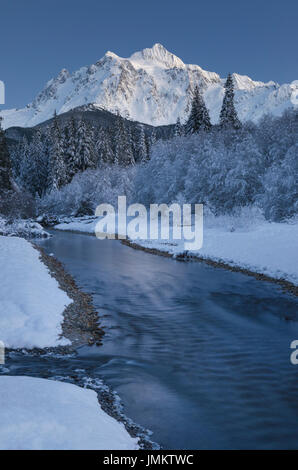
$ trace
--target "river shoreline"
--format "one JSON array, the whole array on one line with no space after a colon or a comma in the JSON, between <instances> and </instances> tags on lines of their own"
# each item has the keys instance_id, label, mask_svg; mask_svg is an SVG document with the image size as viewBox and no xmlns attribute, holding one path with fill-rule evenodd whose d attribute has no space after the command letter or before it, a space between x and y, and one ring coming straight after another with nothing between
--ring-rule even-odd
<instances>
[{"instance_id":1,"label":"river shoreline","mask_svg":"<svg viewBox=\"0 0 298 470\"><path fill-rule=\"evenodd\" d=\"M144 251L154 255L162 256L174 259L178 261L186 262L193 261L204 263L213 267L229 270L229 271L242 273L249 276L262 281L274 283L279 285L284 291L292 294L298 297L298 286L284 279L280 279L276 278L260 273L255 272L239 266L234 266L224 262L212 260L211 258L204 258L199 256L191 255L185 253L175 256L174 254L154 248L148 248L133 242L128 239L124 240L121 240L121 243L134 249Z\"/></svg>"},{"instance_id":2,"label":"river shoreline","mask_svg":"<svg viewBox=\"0 0 298 470\"><path fill-rule=\"evenodd\" d=\"M32 242L32 246L39 252L41 262L48 268L50 275L56 279L60 287L71 299L72 303L66 307L63 313L62 336L70 340L71 345L40 348L6 348L6 354L8 360L2 370L0 369L0 377L2 373L10 375L7 366L18 357L18 366L22 356L28 360L29 357L36 358L47 361L54 359L60 356L66 359L76 353L77 348L83 346L101 346L103 337L105 333L103 329L99 326L100 317L93 304L92 296L82 291L77 285L74 279L65 269L61 262L57 260L54 256L47 255L44 249ZM51 374L40 374L31 370L30 376L72 383L83 388L90 388L96 392L99 404L102 410L117 421L123 424L127 432L134 438L139 438L139 445L140 449L151 450L156 450L161 447L150 439L150 431L137 424L125 415L123 411L120 398L110 387L103 383L99 383L92 376L81 378L75 370L71 376L52 377Z\"/></svg>"},{"instance_id":3,"label":"river shoreline","mask_svg":"<svg viewBox=\"0 0 298 470\"><path fill-rule=\"evenodd\" d=\"M134 249L143 251L151 254L174 259L178 261L188 262L193 261L207 264L213 267L241 273L254 278L258 280L273 283L279 285L285 293L289 293L295 296L298 296L298 286L288 280L276 278L265 274L256 272L237 265L232 265L222 261L217 261L210 258L191 255L184 253L177 255L166 251L160 250L155 247L153 248L145 247L128 239L121 239L121 243ZM57 227L52 230L90 236L96 236L95 233L91 232L76 230L69 230L65 229L61 230ZM116 233L115 238L116 240L118 238Z\"/></svg>"},{"instance_id":4,"label":"river shoreline","mask_svg":"<svg viewBox=\"0 0 298 470\"><path fill-rule=\"evenodd\" d=\"M100 319L98 313L93 305L92 296L82 291L77 285L72 276L68 273L60 262L53 256L47 255L44 249L34 244L32 245L39 251L41 260L48 268L50 273L57 281L61 289L64 290L73 301L65 310L63 314L64 318L62 325L63 336L71 341L71 346L52 348L48 348L45 350L35 351L35 353L40 354L51 352L65 354L75 350L78 347L84 345L93 346L91 345L101 346L103 337L105 333L98 323ZM118 395L106 385L99 386L92 383L92 377L86 387L96 391L100 405L105 412L119 422L123 423L128 433L133 437L138 437L139 441L140 449L151 450L159 448L159 445L150 440L148 431L135 423L123 413ZM78 377L73 376L73 383L85 388L87 384Z\"/></svg>"},{"instance_id":5,"label":"river shoreline","mask_svg":"<svg viewBox=\"0 0 298 470\"><path fill-rule=\"evenodd\" d=\"M41 260L47 267L52 277L56 279L61 289L66 292L72 301L70 305L66 307L63 313L64 320L62 324L62 332L63 336L71 341L71 348L75 348L86 344L91 345L101 345L101 341L105 331L99 325L99 315L92 303L92 297L84 292L79 288L71 275L67 273L62 264L55 257L47 255L41 247L33 244L34 248L39 251Z\"/></svg>"},{"instance_id":6,"label":"river shoreline","mask_svg":"<svg viewBox=\"0 0 298 470\"><path fill-rule=\"evenodd\" d=\"M171 261L162 256L152 257L141 251L133 252L123 244L73 234L51 231L52 237L38 243L49 255L54 254L83 289L92 296L106 329L102 347L80 348L73 357L50 360L50 371L46 359L41 367L28 360L25 371L49 374L56 380L78 380L77 384L87 385L89 378L107 383L122 399L125 413L136 422L153 431L152 439L160 443L165 449L180 448L230 448L233 442L237 448L267 446L269 438L273 448L295 441L288 439L296 425L295 405L297 401L294 370L290 363L290 343L297 336L297 297L286 295L272 283L261 283L250 277L197 263L178 263L175 259ZM272 390L271 419L268 423L268 404L266 399ZM265 438L260 436L260 416L265 425L262 429ZM286 438L278 432L282 428L287 431ZM245 430L249 426L252 431L248 437Z\"/></svg>"}]
</instances>

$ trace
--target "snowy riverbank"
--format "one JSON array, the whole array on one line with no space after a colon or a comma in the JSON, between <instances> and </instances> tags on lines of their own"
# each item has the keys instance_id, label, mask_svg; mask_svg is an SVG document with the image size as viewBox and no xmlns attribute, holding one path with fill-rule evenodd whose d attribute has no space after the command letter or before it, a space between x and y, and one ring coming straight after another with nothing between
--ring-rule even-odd
<instances>
[{"instance_id":1,"label":"snowy riverbank","mask_svg":"<svg viewBox=\"0 0 298 470\"><path fill-rule=\"evenodd\" d=\"M7 450L60 450L113 449L126 450L138 449L138 438L132 438L125 429L124 425L106 414L99 405L96 393L92 390L82 388L68 383L29 377L0 376L0 416L1 420L0 437L0 449Z\"/></svg>"},{"instance_id":2,"label":"snowy riverbank","mask_svg":"<svg viewBox=\"0 0 298 470\"><path fill-rule=\"evenodd\" d=\"M98 324L98 315L93 306L91 297L80 290L76 285L72 277L64 270L62 265L54 257L46 255L44 251L21 238L0 236L0 257L1 261L0 284L0 339L7 348L17 349L48 348L64 346L76 346L84 344L99 344L103 333Z\"/></svg>"},{"instance_id":3,"label":"snowy riverbank","mask_svg":"<svg viewBox=\"0 0 298 470\"><path fill-rule=\"evenodd\" d=\"M33 220L27 219L29 220L19 219L8 219L0 216L0 235L20 237L28 239L39 238L46 238L50 237L49 233L45 231L41 225L37 222Z\"/></svg>"},{"instance_id":4,"label":"snowy riverbank","mask_svg":"<svg viewBox=\"0 0 298 470\"><path fill-rule=\"evenodd\" d=\"M52 256L48 256L39 248L22 238L0 236L0 257L1 261L0 280L0 341L4 344L6 349L17 349L19 354L30 355L47 353L48 349L59 352L62 346L68 348L83 344L100 344L103 333L98 324L98 315L93 306L91 297L79 290L71 276L65 272L62 265ZM105 411L106 401L111 405L114 397L107 392L99 401L96 392L67 383L30 377L10 376L0 375L0 418L2 425L0 431L0 449L138 449L138 438L133 438L125 428L123 415L114 417ZM6 363L0 369L0 374L9 372L11 350L6 355Z\"/></svg>"},{"instance_id":5,"label":"snowy riverbank","mask_svg":"<svg viewBox=\"0 0 298 470\"><path fill-rule=\"evenodd\" d=\"M254 273L263 274L274 279L287 281L298 286L298 252L297 248L298 232L298 221L293 221L289 223L271 223L263 220L245 221L235 218L221 217L223 218L215 218L204 221L204 239L202 248L197 251L188 251L187 256L196 257L202 260L212 260L217 263L222 263L228 266L237 267ZM184 240L159 240L132 240L133 244L149 250L162 252L173 257L178 257L185 254L184 245ZM73 219L55 226L56 229L95 234L95 227L98 219L90 218Z\"/></svg>"},{"instance_id":6,"label":"snowy riverbank","mask_svg":"<svg viewBox=\"0 0 298 470\"><path fill-rule=\"evenodd\" d=\"M0 338L7 348L42 348L69 345L71 341L61 337L62 333L63 311L71 303L71 299L59 288L59 284L49 273L46 267L39 259L39 252L27 241L21 238L0 236L0 257L1 261L0 280Z\"/></svg>"}]
</instances>

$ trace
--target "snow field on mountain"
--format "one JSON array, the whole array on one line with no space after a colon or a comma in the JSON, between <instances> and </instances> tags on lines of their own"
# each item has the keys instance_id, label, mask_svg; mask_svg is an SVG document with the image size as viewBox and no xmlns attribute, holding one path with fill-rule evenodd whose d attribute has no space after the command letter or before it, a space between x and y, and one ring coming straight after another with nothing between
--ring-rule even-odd
<instances>
[{"instance_id":1,"label":"snow field on mountain","mask_svg":"<svg viewBox=\"0 0 298 470\"><path fill-rule=\"evenodd\" d=\"M114 113L118 112L124 117L155 126L175 123L178 117L184 122L189 114L192 91L197 84L201 89L213 124L218 121L224 90L224 80L217 73L205 71L197 65L184 64L182 60L167 50L160 43L154 46L135 53L130 58L122 58L109 51L97 62L89 66L85 66L71 74L63 68L58 76L47 83L45 87L28 106L22 109L10 109L0 112L4 119L4 127L18 126L27 127L34 126L48 119L52 118L55 110L60 114L79 106L91 104ZM297 85L289 84L280 85L272 81L265 83L234 73L235 95L235 103L239 118L243 121L257 121L266 114L280 116L286 109L294 107L291 99L293 92Z\"/></svg>"}]
</instances>

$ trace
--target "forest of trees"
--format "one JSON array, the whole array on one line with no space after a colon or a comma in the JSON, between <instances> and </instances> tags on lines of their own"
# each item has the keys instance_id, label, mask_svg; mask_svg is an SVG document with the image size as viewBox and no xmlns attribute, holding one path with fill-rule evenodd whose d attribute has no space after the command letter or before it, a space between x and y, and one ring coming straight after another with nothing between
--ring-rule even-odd
<instances>
[{"instance_id":1,"label":"forest of trees","mask_svg":"<svg viewBox=\"0 0 298 470\"><path fill-rule=\"evenodd\" d=\"M289 110L280 117L265 116L258 124L239 122L234 103L234 89L232 76L228 75L218 124L212 126L208 111L199 88L194 88L190 114L186 123L182 124L179 118L169 138L156 140L155 134L145 135L144 127L140 124L132 131L126 120L118 116L113 128L95 128L86 122L72 119L61 129L57 115L43 132L37 131L30 143L25 139L11 150L9 159L3 131L0 135L0 187L12 192L11 180L18 189L35 199L38 214L75 215L93 214L97 205L103 202L116 204L118 195L126 195L129 201L147 204L154 203L203 203L215 215L234 212L243 207L257 207L268 220L284 220L297 214L298 206L297 182L298 168L298 110Z\"/></svg>"},{"instance_id":2,"label":"forest of trees","mask_svg":"<svg viewBox=\"0 0 298 470\"><path fill-rule=\"evenodd\" d=\"M10 150L13 177L18 186L35 196L41 197L49 191L57 190L69 183L77 173L86 171L88 169L95 169L102 165L120 165L124 167L147 161L149 157L149 149L155 140L154 131L151 136L145 135L142 123L132 130L121 117L117 116L115 124L112 128L94 127L87 121L71 119L63 128L59 123L57 116L55 115L50 126L45 127L42 133L41 129L36 130L31 141L24 137L20 144L12 146Z\"/></svg>"}]
</instances>

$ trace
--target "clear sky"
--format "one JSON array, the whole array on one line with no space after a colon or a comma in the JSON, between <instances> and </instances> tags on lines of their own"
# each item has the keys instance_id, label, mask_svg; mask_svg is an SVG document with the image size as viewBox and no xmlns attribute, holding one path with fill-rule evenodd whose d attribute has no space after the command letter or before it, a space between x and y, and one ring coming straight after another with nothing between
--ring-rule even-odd
<instances>
[{"instance_id":1,"label":"clear sky","mask_svg":"<svg viewBox=\"0 0 298 470\"><path fill-rule=\"evenodd\" d=\"M30 102L50 78L56 76L63 67L71 71L95 62L108 50L125 57L138 50L149 47L158 42L177 55L186 63L195 63L207 70L214 71L225 77L229 71L247 75L254 79L265 81L272 80L282 83L298 79L298 30L297 26L298 2L293 0L245 0L182 0L146 0L103 0L0 0L0 19L1 58L0 77L6 84L6 104L0 108L21 107Z\"/></svg>"}]
</instances>

